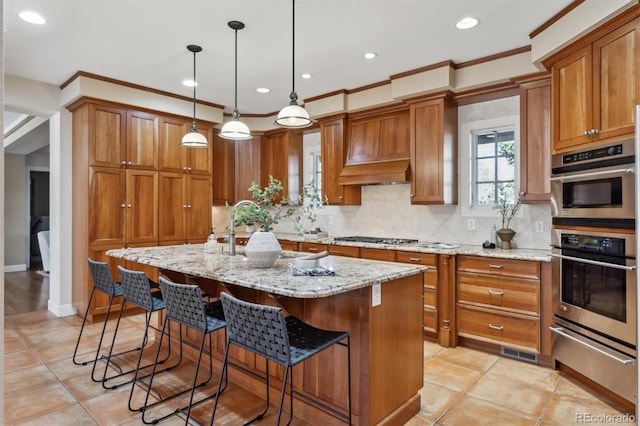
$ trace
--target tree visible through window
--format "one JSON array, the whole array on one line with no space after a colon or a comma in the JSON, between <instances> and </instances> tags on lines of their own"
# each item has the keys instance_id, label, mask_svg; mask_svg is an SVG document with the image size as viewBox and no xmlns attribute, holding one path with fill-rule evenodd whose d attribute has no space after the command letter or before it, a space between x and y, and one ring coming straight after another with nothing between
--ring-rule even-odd
<instances>
[{"instance_id":1,"label":"tree visible through window","mask_svg":"<svg viewBox=\"0 0 640 426\"><path fill-rule=\"evenodd\" d=\"M473 202L478 205L494 206L499 201L515 202L515 142L513 129L507 129L475 133L474 138L474 169Z\"/></svg>"}]
</instances>

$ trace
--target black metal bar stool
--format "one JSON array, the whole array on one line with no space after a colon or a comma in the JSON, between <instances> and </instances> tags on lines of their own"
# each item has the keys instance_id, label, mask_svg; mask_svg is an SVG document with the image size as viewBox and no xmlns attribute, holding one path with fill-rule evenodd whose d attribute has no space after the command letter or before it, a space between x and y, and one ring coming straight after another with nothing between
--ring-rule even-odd
<instances>
[{"instance_id":1,"label":"black metal bar stool","mask_svg":"<svg viewBox=\"0 0 640 426\"><path fill-rule=\"evenodd\" d=\"M173 283L161 277L159 282L166 308L162 331L156 355L156 363L160 355L163 339L168 330L170 320L201 332L202 336L192 386L149 405L149 395L152 390L153 380L156 374L156 366L155 364L150 377L144 404L142 408L142 419L145 424L155 424L173 415L180 413L186 414L185 424L189 423L191 408L194 406L212 398L226 389L227 382L220 381L216 392L197 401L193 401L195 389L205 385L211 380L213 371L211 334L215 331L226 328L226 323L220 299L205 305L200 286ZM161 417L149 420L145 416L147 409L190 391L189 404ZM209 336L209 373L207 379L198 384L198 374L204 350L205 338ZM180 343L182 352L182 339Z\"/></svg>"},{"instance_id":2,"label":"black metal bar stool","mask_svg":"<svg viewBox=\"0 0 640 426\"><path fill-rule=\"evenodd\" d=\"M121 284L113 280L110 268L108 263L95 261L89 258L88 263L93 282L93 286L84 316L80 332L77 340L72 359L74 364L84 366L93 363L91 377L94 382L99 382L102 380L95 377L96 363L100 360L107 360L106 356L100 356L100 353L105 332L114 299L117 297L122 297L124 294ZM109 296L109 301L98 345L93 359L82 361L77 360L77 353L82 337L88 314L96 290ZM141 349L136 348L111 355L122 355ZM107 361L111 364L122 373L121 368L111 360Z\"/></svg>"},{"instance_id":3,"label":"black metal bar stool","mask_svg":"<svg viewBox=\"0 0 640 426\"><path fill-rule=\"evenodd\" d=\"M160 291L153 291L153 286L145 272L129 270L118 265L118 270L124 295L124 301L137 306L145 310L145 331L141 345L142 348L146 347L149 340L149 332L150 324L153 313L165 309L165 305ZM131 406L134 387L138 382L143 383L142 379L150 376L150 373L140 376L140 371L155 365L153 364L141 365L144 350L140 350L135 368L107 377L107 368L105 368L102 381L102 384L105 389L114 389L127 384L132 383L132 387L129 398L128 406L131 411L139 411L140 407L134 408ZM114 332L110 350L107 356L107 360L111 361L113 348L114 348L122 314L121 309ZM113 385L107 385L112 380L127 375L133 373L129 380L119 382ZM163 359L158 361L158 364L163 364L171 357L171 339L169 339L168 351L166 355ZM182 350L176 363L161 370L155 373L167 371L179 365L182 359Z\"/></svg>"},{"instance_id":4,"label":"black metal bar stool","mask_svg":"<svg viewBox=\"0 0 640 426\"><path fill-rule=\"evenodd\" d=\"M285 367L276 425L279 425L282 412L287 380L289 376L290 388L290 416L287 424L291 423L293 416L293 393L341 418L350 425L352 417L351 388L350 332L324 330L313 327L292 316L284 316L281 308L256 304L240 300L223 292L221 299L227 324L227 342L220 381L229 374L227 370L229 349L233 344L266 358L266 406L263 412L245 424L249 424L264 417L269 408L269 359ZM338 344L347 347L348 401L348 414L346 415L298 391L293 389L293 367L334 344ZM213 425L219 397L217 394L214 405L211 425Z\"/></svg>"}]
</instances>

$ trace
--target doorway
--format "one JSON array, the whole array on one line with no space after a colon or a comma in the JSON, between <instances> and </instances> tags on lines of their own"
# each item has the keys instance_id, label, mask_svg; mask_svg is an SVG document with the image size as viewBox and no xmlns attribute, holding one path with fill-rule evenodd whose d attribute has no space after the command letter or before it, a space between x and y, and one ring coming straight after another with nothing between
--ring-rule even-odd
<instances>
[{"instance_id":1,"label":"doorway","mask_svg":"<svg viewBox=\"0 0 640 426\"><path fill-rule=\"evenodd\" d=\"M29 221L28 264L28 269L48 271L48 260L49 252L43 254L45 258L43 263L43 256L38 239L38 232L49 230L49 171L33 170L29 170ZM43 244L44 250L48 250L48 243Z\"/></svg>"}]
</instances>

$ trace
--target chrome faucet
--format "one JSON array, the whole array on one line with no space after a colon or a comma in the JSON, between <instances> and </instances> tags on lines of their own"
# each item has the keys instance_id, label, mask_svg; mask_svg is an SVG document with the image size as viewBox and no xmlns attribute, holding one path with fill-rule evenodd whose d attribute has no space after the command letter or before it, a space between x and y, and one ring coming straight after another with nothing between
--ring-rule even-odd
<instances>
[{"instance_id":1,"label":"chrome faucet","mask_svg":"<svg viewBox=\"0 0 640 426\"><path fill-rule=\"evenodd\" d=\"M241 200L235 204L232 208L230 216L229 235L229 255L234 256L236 255L236 245L235 224L235 214L239 206L247 204L251 204L256 205L256 203L250 200Z\"/></svg>"}]
</instances>

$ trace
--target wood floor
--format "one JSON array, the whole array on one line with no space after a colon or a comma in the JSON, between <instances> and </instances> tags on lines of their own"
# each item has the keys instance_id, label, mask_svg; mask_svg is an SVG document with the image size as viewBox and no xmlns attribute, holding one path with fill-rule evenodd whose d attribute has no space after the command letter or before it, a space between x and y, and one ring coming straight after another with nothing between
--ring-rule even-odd
<instances>
[{"instance_id":1,"label":"wood floor","mask_svg":"<svg viewBox=\"0 0 640 426\"><path fill-rule=\"evenodd\" d=\"M4 310L5 316L8 316L32 312L46 310L48 309L49 289L49 279L34 270L27 271L4 273Z\"/></svg>"}]
</instances>

